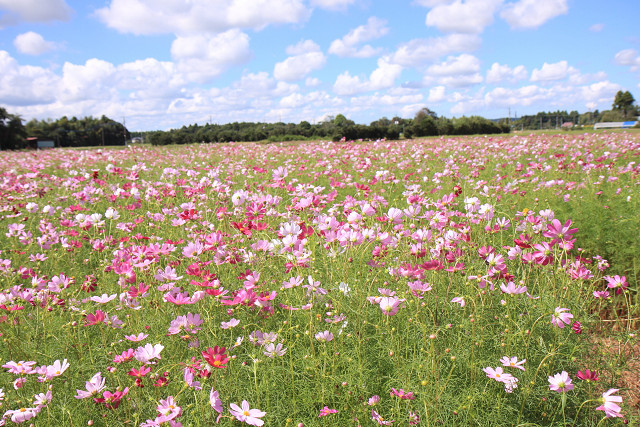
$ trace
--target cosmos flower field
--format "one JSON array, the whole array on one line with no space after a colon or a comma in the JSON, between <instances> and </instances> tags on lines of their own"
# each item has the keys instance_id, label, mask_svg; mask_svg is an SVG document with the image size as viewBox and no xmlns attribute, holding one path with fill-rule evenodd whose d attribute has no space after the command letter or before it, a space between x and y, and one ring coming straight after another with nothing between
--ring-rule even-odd
<instances>
[{"instance_id":1,"label":"cosmos flower field","mask_svg":"<svg viewBox=\"0 0 640 427\"><path fill-rule=\"evenodd\" d=\"M302 426L441 425L620 425L637 420L620 381L630 361L621 353L604 352L602 342L637 345L637 284L633 260L638 248L640 133L607 133L448 138L407 141L283 144L205 144L175 147L1 152L0 175L0 424L67 425Z\"/></svg>"}]
</instances>

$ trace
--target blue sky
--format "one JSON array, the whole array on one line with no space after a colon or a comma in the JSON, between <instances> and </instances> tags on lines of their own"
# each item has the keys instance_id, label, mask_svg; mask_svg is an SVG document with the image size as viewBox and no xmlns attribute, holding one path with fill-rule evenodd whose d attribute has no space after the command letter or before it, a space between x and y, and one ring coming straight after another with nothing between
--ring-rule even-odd
<instances>
[{"instance_id":1,"label":"blue sky","mask_svg":"<svg viewBox=\"0 0 640 427\"><path fill-rule=\"evenodd\" d=\"M246 121L317 122L340 113L359 123L368 123L384 116L412 117L424 106L443 116L479 115L496 118L560 109L583 112L609 109L617 90L628 90L640 101L640 34L637 30L640 2L633 0L457 0L29 0L0 0L0 105L27 120L78 116L107 116L119 121L125 118L127 127L133 131L168 129L196 123Z\"/></svg>"}]
</instances>

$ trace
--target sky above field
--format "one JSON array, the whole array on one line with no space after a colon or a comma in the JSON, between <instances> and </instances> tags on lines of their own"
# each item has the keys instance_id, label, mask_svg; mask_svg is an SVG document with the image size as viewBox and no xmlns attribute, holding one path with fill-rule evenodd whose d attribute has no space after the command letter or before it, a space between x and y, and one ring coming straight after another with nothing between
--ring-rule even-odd
<instances>
[{"instance_id":1,"label":"sky above field","mask_svg":"<svg viewBox=\"0 0 640 427\"><path fill-rule=\"evenodd\" d=\"M471 115L498 118L560 109L583 112L610 109L617 90L628 90L640 100L640 0L627 0L353 0L0 0L0 105L25 120L106 115L135 131L177 128L183 125L241 121L315 123L340 113L358 123L367 124L384 116L410 118L424 106L447 118Z\"/></svg>"}]
</instances>

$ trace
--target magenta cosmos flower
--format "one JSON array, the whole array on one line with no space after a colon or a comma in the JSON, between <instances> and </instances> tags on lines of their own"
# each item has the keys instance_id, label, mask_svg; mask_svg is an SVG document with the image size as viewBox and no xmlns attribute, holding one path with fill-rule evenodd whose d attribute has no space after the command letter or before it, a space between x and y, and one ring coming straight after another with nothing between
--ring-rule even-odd
<instances>
[{"instance_id":1,"label":"magenta cosmos flower","mask_svg":"<svg viewBox=\"0 0 640 427\"><path fill-rule=\"evenodd\" d=\"M261 426L265 423L260 418L267 414L267 413L258 409L250 409L249 403L245 400L243 400L240 407L233 403L229 404L231 409L229 411L238 421L248 423L246 424L257 426Z\"/></svg>"}]
</instances>

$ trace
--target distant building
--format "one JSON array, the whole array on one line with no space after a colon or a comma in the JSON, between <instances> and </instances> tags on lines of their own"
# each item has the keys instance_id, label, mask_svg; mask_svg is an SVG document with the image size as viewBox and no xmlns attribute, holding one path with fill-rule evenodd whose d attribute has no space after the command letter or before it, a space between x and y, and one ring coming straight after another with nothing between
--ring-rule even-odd
<instances>
[{"instance_id":1,"label":"distant building","mask_svg":"<svg viewBox=\"0 0 640 427\"><path fill-rule=\"evenodd\" d=\"M638 122L639 121L628 121L624 122L605 122L597 123L594 125L594 129L618 128L630 128L635 126Z\"/></svg>"},{"instance_id":2,"label":"distant building","mask_svg":"<svg viewBox=\"0 0 640 427\"><path fill-rule=\"evenodd\" d=\"M54 148L56 143L52 140L40 140L36 137L28 137L27 139L26 137L27 144L27 148L32 149Z\"/></svg>"}]
</instances>

